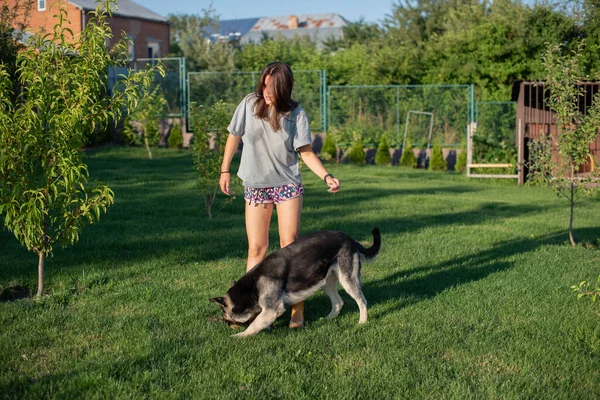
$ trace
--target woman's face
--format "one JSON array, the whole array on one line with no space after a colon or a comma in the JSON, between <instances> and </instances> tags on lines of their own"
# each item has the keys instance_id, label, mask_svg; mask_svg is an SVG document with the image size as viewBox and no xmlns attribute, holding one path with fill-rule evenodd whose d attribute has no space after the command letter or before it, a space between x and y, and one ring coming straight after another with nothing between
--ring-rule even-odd
<instances>
[{"instance_id":1,"label":"woman's face","mask_svg":"<svg viewBox=\"0 0 600 400\"><path fill-rule=\"evenodd\" d=\"M265 77L265 80L263 88L263 94L265 101L268 106L272 105L274 101L272 90L270 84L271 78L270 74Z\"/></svg>"}]
</instances>

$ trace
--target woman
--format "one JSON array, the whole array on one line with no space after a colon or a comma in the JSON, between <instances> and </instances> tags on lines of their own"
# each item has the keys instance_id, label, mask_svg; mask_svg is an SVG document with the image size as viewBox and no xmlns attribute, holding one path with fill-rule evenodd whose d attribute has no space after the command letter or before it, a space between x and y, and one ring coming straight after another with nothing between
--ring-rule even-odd
<instances>
[{"instance_id":1,"label":"woman","mask_svg":"<svg viewBox=\"0 0 600 400\"><path fill-rule=\"evenodd\" d=\"M274 205L277 209L278 229L281 248L289 245L299 236L303 189L298 158L298 152L304 163L329 186L329 192L339 192L340 182L326 171L320 160L312 150L312 142L308 117L298 102L291 99L293 84L293 76L290 66L281 62L275 62L267 65L262 72L256 91L246 96L237 108L228 129L230 133L226 143L221 170L220 187L225 194L230 195L230 174L229 165L241 138L244 144L238 175L243 181L246 202L245 213L245 222L248 241L248 255L246 271L250 270L265 257L268 249L269 227ZM293 328L303 327L304 321L304 302L292 305L292 315L289 326Z\"/></svg>"}]
</instances>

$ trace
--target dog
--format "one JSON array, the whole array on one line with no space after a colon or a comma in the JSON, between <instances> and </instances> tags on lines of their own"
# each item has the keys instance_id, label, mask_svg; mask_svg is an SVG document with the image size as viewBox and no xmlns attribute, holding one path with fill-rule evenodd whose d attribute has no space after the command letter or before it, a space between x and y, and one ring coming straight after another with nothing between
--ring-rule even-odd
<instances>
[{"instance_id":1,"label":"dog","mask_svg":"<svg viewBox=\"0 0 600 400\"><path fill-rule=\"evenodd\" d=\"M361 259L372 260L378 255L381 245L381 233L376 226L372 232L374 241L372 247L366 248L342 232L336 231L318 231L302 236L291 244L270 254L237 281L233 281L230 288L224 296L208 299L220 306L223 313L223 320L231 324L248 325L246 330L233 336L242 337L254 335L268 327L285 312L284 305L295 304L304 300L322 288L331 300L332 308L327 318L332 318L338 315L344 303L338 293L338 281L347 293L357 302L359 309L359 323L365 323L367 319L367 303L362 292L361 271Z\"/></svg>"}]
</instances>

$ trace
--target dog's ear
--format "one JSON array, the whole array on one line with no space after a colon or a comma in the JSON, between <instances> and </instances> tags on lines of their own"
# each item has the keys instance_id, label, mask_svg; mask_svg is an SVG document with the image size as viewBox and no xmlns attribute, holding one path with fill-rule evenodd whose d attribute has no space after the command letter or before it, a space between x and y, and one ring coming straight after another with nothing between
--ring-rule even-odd
<instances>
[{"instance_id":1,"label":"dog's ear","mask_svg":"<svg viewBox=\"0 0 600 400\"><path fill-rule=\"evenodd\" d=\"M234 281L233 279L230 284L230 288L234 286L236 283L235 279Z\"/></svg>"},{"instance_id":2,"label":"dog's ear","mask_svg":"<svg viewBox=\"0 0 600 400\"><path fill-rule=\"evenodd\" d=\"M215 298L210 298L209 301L220 305L223 306L227 305L225 303L224 297L217 297Z\"/></svg>"}]
</instances>

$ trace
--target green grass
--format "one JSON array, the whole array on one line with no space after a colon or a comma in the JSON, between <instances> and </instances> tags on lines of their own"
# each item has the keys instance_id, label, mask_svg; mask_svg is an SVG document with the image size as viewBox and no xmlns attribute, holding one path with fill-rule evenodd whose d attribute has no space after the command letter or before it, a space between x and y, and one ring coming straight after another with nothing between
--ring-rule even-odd
<instances>
[{"instance_id":1,"label":"green grass","mask_svg":"<svg viewBox=\"0 0 600 400\"><path fill-rule=\"evenodd\" d=\"M578 301L570 286L584 280L595 281L600 273L600 195L580 201L575 213L575 235L584 245L572 249L568 244L568 206L545 188L517 187L514 183L467 180L464 176L394 167L327 166L342 183L342 191L334 196L326 192L326 186L308 171L304 172L306 191L301 230L341 229L360 241L370 242L373 225L381 229L384 243L378 260L363 267L364 292L369 304L369 323L358 327L358 306L341 290L346 305L337 319L322 319L329 311L329 300L321 293L306 302L307 322L303 330L286 329L288 314L277 321L275 329L241 341L230 337L235 331L209 318L219 315L217 307L207 299L225 293L229 281L240 276L245 268L246 241L241 197L211 220L206 219L202 200L196 189L190 152L156 149L153 160L147 160L143 149L107 148L91 151L86 158L92 177L108 184L116 194L115 204L99 223L85 228L77 245L56 251L46 264L46 296L40 303L29 299L0 302L0 397L17 399L64 398L250 398L300 398L363 399L412 398L592 399L600 397L600 306L586 298ZM20 246L10 232L0 230L0 286L35 288L37 257ZM271 243L275 250L278 232L273 225Z\"/></svg>"}]
</instances>

